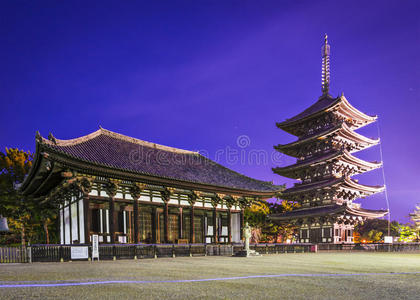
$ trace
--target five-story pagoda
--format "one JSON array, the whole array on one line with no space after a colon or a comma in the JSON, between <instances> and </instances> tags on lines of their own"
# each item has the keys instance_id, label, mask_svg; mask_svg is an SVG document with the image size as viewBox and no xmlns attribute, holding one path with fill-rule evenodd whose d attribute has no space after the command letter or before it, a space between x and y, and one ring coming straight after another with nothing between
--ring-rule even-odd
<instances>
[{"instance_id":1,"label":"five-story pagoda","mask_svg":"<svg viewBox=\"0 0 420 300\"><path fill-rule=\"evenodd\" d=\"M291 166L273 168L274 172L282 176L299 180L294 186L285 190L280 194L282 199L299 203L301 207L293 211L280 214L274 214L269 217L276 223L294 223L299 229L299 241L315 243L353 243L353 226L364 219L383 217L388 211L362 209L354 200L365 197L384 190L384 186L370 186L360 184L350 176L363 173L381 167L381 162L367 162L352 155L356 152L378 144L380 139L370 139L355 132L355 130L374 122L378 117L366 115L352 106L343 95L335 98L329 94L330 76L330 68L329 63L330 47L325 34L325 43L322 49L322 95L317 102L299 114L281 123L277 123L277 127L299 138L295 142L275 146L275 149L287 155L297 158L297 162Z\"/></svg>"}]
</instances>

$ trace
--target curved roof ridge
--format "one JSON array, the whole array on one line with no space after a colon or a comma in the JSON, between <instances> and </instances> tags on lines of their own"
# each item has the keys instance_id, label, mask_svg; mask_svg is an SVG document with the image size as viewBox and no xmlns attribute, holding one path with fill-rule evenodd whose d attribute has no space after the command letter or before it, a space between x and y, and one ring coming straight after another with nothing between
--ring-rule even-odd
<instances>
[{"instance_id":1,"label":"curved roof ridge","mask_svg":"<svg viewBox=\"0 0 420 300\"><path fill-rule=\"evenodd\" d=\"M365 190L369 191L369 190L377 193L382 191L386 188L384 186L376 185L377 186L370 185L366 185L358 183L358 182L351 178L344 177L344 178L343 182L349 186L352 187L362 190L364 189Z\"/></svg>"},{"instance_id":2,"label":"curved roof ridge","mask_svg":"<svg viewBox=\"0 0 420 300\"><path fill-rule=\"evenodd\" d=\"M353 155L349 152L346 150L343 151L344 156L348 158L350 160L352 160L363 165L365 165L374 168L379 168L381 165L382 167L382 162L372 161L374 162L364 160L357 157Z\"/></svg>"},{"instance_id":3,"label":"curved roof ridge","mask_svg":"<svg viewBox=\"0 0 420 300\"><path fill-rule=\"evenodd\" d=\"M343 100L342 103L343 103L354 113L361 116L366 119L369 120L374 121L377 119L377 115L371 116L364 113L352 105L343 94L339 97Z\"/></svg>"},{"instance_id":4,"label":"curved roof ridge","mask_svg":"<svg viewBox=\"0 0 420 300\"><path fill-rule=\"evenodd\" d=\"M297 145L307 143L315 139L332 134L341 129L346 133L358 139L363 141L368 144L375 145L380 142L380 138L374 139L370 138L360 134L349 127L346 122L342 121L336 125L328 128L324 130L303 138L302 139L298 139L292 142L285 144L280 144L273 147L276 149L285 149L293 147Z\"/></svg>"},{"instance_id":5,"label":"curved roof ridge","mask_svg":"<svg viewBox=\"0 0 420 300\"><path fill-rule=\"evenodd\" d=\"M317 156L310 159L301 161L294 164L282 167L277 167L272 169L281 170L286 170L291 169L291 170L300 168L308 166L308 165L325 162L331 159L333 159L343 154L343 150L338 150L340 151L333 151L324 155Z\"/></svg>"},{"instance_id":6,"label":"curved roof ridge","mask_svg":"<svg viewBox=\"0 0 420 300\"><path fill-rule=\"evenodd\" d=\"M296 115L281 122L276 123L279 128L286 127L297 122L300 122L304 120L309 119L319 114L332 109L338 105L339 107L342 103L350 112L364 119L370 123L376 120L378 116L371 116L364 113L352 105L349 102L344 95L339 96L335 98L329 95L325 96L321 96L319 100L300 113Z\"/></svg>"},{"instance_id":7,"label":"curved roof ridge","mask_svg":"<svg viewBox=\"0 0 420 300\"><path fill-rule=\"evenodd\" d=\"M318 132L309 136L299 139L296 140L286 144L281 144L274 146L275 149L279 149L292 147L296 145L306 143L313 140L326 135L331 134L343 127L342 126L342 123L344 122L340 122L340 123L334 126L330 127L323 131Z\"/></svg>"},{"instance_id":8,"label":"curved roof ridge","mask_svg":"<svg viewBox=\"0 0 420 300\"><path fill-rule=\"evenodd\" d=\"M324 155L317 156L313 158L296 163L288 166L282 167L277 167L273 168L273 171L279 173L283 172L287 172L298 169L304 168L310 165L315 164L320 164L336 158L341 156L351 162L355 164L359 164L368 168L374 169L378 168L382 166L382 162L373 161L375 162L366 161L355 156L346 150L340 150L336 151L333 151Z\"/></svg>"},{"instance_id":9,"label":"curved roof ridge","mask_svg":"<svg viewBox=\"0 0 420 300\"><path fill-rule=\"evenodd\" d=\"M82 143L98 136L102 133L102 128L99 129L91 133L77 138L69 139L63 140L65 139L59 139L54 137L52 140L50 137L52 136L51 132L49 139L44 139L46 138L42 137L42 142L47 144L61 146L70 146Z\"/></svg>"},{"instance_id":10,"label":"curved roof ridge","mask_svg":"<svg viewBox=\"0 0 420 300\"><path fill-rule=\"evenodd\" d=\"M345 132L350 134L367 143L374 145L378 144L380 142L380 138L374 139L367 137L361 134L360 134L354 130L353 130L344 122L342 123L342 128Z\"/></svg>"},{"instance_id":11,"label":"curved roof ridge","mask_svg":"<svg viewBox=\"0 0 420 300\"><path fill-rule=\"evenodd\" d=\"M137 144L148 147L162 150L171 152L187 154L195 154L195 155L199 154L198 152L187 150L177 148L159 144L151 142L146 141L128 136L108 130L101 127L99 130L104 134L112 137L118 139L136 144Z\"/></svg>"},{"instance_id":12,"label":"curved roof ridge","mask_svg":"<svg viewBox=\"0 0 420 300\"><path fill-rule=\"evenodd\" d=\"M64 140L65 139L58 139L54 137L51 139L47 139L41 136L42 143L51 145L64 146L71 146L79 144L90 140L98 136L103 135L109 136L116 139L147 147L176 153L187 154L192 154L196 155L199 154L198 152L176 148L155 143L146 141L125 135L108 130L101 127L99 129L89 134L76 138Z\"/></svg>"},{"instance_id":13,"label":"curved roof ridge","mask_svg":"<svg viewBox=\"0 0 420 300\"><path fill-rule=\"evenodd\" d=\"M335 98L329 95L320 97L315 103L314 103L306 109L300 113L292 117L287 119L282 122L278 122L277 125L279 127L286 126L313 116L320 112L327 110L334 106L338 103L340 102L341 97L337 97Z\"/></svg>"}]
</instances>

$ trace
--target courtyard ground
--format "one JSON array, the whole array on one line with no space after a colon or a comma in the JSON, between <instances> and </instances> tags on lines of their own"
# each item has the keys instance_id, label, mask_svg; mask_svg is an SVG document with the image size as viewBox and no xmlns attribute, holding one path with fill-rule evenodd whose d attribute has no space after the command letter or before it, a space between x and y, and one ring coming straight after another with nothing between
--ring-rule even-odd
<instances>
[{"instance_id":1,"label":"courtyard ground","mask_svg":"<svg viewBox=\"0 0 420 300\"><path fill-rule=\"evenodd\" d=\"M420 299L420 254L394 253L305 253L303 254L283 254L249 258L219 257L170 258L89 262L46 263L22 264L0 264L0 299L52 298L57 299L190 299ZM79 285L50 286L56 284L83 284ZM46 286L27 286L36 283ZM16 284L25 286L12 287ZM206 281L199 279L216 279Z\"/></svg>"}]
</instances>

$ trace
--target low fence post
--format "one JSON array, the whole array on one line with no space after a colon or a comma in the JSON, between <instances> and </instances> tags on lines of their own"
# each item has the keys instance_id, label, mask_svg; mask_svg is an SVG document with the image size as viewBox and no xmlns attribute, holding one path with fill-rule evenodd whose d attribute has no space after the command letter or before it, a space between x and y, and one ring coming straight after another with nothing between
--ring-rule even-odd
<instances>
[{"instance_id":1,"label":"low fence post","mask_svg":"<svg viewBox=\"0 0 420 300\"><path fill-rule=\"evenodd\" d=\"M28 247L27 250L27 261L28 263L32 263L32 247Z\"/></svg>"},{"instance_id":2,"label":"low fence post","mask_svg":"<svg viewBox=\"0 0 420 300\"><path fill-rule=\"evenodd\" d=\"M60 262L64 262L64 258L63 255L64 257L63 252L63 246L60 246L59 251L59 260Z\"/></svg>"}]
</instances>

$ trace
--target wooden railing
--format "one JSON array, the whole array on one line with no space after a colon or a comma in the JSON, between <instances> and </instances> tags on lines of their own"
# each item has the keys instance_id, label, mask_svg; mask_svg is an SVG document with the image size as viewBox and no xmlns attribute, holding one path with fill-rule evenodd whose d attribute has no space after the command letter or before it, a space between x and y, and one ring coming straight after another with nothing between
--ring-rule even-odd
<instances>
[{"instance_id":1,"label":"wooden railing","mask_svg":"<svg viewBox=\"0 0 420 300\"><path fill-rule=\"evenodd\" d=\"M201 244L108 244L104 244L99 246L99 256L101 260L130 259L156 258L163 257L209 256L231 256L243 249L243 245L231 245L221 244L217 245ZM48 262L71 261L70 251L71 245L33 245L30 247L32 262ZM294 253L311 252L311 244L251 244L250 249L258 251L262 254ZM91 245L79 245L89 247L89 257L91 257Z\"/></svg>"},{"instance_id":2,"label":"wooden railing","mask_svg":"<svg viewBox=\"0 0 420 300\"><path fill-rule=\"evenodd\" d=\"M318 251L360 251L383 252L407 252L420 251L420 243L395 243L393 244L377 243L361 244L363 243L351 244L323 244L317 244Z\"/></svg>"},{"instance_id":3,"label":"wooden railing","mask_svg":"<svg viewBox=\"0 0 420 300\"><path fill-rule=\"evenodd\" d=\"M16 247L0 247L0 263L22 263L27 262L27 248L20 246Z\"/></svg>"},{"instance_id":4,"label":"wooden railing","mask_svg":"<svg viewBox=\"0 0 420 300\"><path fill-rule=\"evenodd\" d=\"M232 256L244 249L242 244L220 244L216 245L204 244L101 244L99 247L99 260L134 259L154 258L165 257L200 256ZM270 254L293 253L323 252L346 251L398 252L420 251L420 243L394 244L319 244L276 244L268 243L266 244L251 244L250 249L258 252L263 255ZM21 247L0 247L0 263L46 262L71 261L71 245L33 245L25 248ZM90 258L92 249L91 245L72 245L74 246L87 246Z\"/></svg>"},{"instance_id":5,"label":"wooden railing","mask_svg":"<svg viewBox=\"0 0 420 300\"><path fill-rule=\"evenodd\" d=\"M254 250L261 254L270 254L291 253L296 253L315 252L314 244L305 243L299 244L289 244L271 243L267 243L265 244L252 244L250 245L250 249Z\"/></svg>"}]
</instances>

